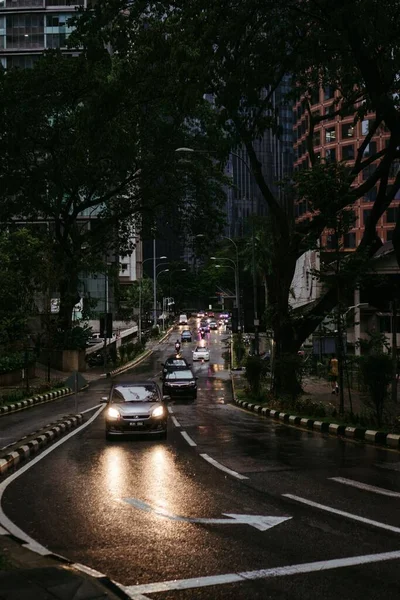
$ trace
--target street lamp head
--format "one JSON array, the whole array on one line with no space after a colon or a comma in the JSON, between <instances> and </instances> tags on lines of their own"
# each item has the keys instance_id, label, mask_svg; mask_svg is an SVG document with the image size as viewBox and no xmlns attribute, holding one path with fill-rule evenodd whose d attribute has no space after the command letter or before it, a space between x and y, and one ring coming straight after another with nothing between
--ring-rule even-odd
<instances>
[{"instance_id":1,"label":"street lamp head","mask_svg":"<svg viewBox=\"0 0 400 600\"><path fill-rule=\"evenodd\" d=\"M201 234L196 234L195 238L196 237L197 238L201 238L205 237L205 234L203 234L199 233Z\"/></svg>"},{"instance_id":2,"label":"street lamp head","mask_svg":"<svg viewBox=\"0 0 400 600\"><path fill-rule=\"evenodd\" d=\"M196 151L192 148L185 147L182 147L175 149L175 152L188 152L193 153Z\"/></svg>"},{"instance_id":3,"label":"street lamp head","mask_svg":"<svg viewBox=\"0 0 400 600\"><path fill-rule=\"evenodd\" d=\"M210 259L213 260L217 260L217 257L213 256L211 256Z\"/></svg>"},{"instance_id":4,"label":"street lamp head","mask_svg":"<svg viewBox=\"0 0 400 600\"><path fill-rule=\"evenodd\" d=\"M157 258L161 259L167 259L168 257L164 255Z\"/></svg>"}]
</instances>

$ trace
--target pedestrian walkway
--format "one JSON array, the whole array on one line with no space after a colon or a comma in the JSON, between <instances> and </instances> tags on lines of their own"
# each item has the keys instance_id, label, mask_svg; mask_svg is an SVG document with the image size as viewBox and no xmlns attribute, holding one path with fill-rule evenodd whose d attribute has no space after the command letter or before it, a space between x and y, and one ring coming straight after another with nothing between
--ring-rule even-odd
<instances>
[{"instance_id":1,"label":"pedestrian walkway","mask_svg":"<svg viewBox=\"0 0 400 600\"><path fill-rule=\"evenodd\" d=\"M304 393L303 398L306 399L310 398L312 401L321 403L330 408L339 411L340 398L340 394L332 394L331 383L323 378L311 377L303 379L303 385ZM345 385L344 390L344 398L345 412L350 412L352 407L352 412L356 414L362 413L364 404L363 400L364 396L358 391L350 388L350 398L348 389Z\"/></svg>"}]
</instances>

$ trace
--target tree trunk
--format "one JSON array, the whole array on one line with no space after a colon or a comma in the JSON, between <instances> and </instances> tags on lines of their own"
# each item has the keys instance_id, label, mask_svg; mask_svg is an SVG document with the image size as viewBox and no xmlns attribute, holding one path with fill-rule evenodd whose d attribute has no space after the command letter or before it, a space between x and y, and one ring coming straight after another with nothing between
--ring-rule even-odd
<instances>
[{"instance_id":1,"label":"tree trunk","mask_svg":"<svg viewBox=\"0 0 400 600\"><path fill-rule=\"evenodd\" d=\"M76 305L79 300L78 289L78 281L79 283L78 275L70 272L69 277L67 278L62 278L59 283L60 302L58 320L58 327L65 332L72 328L72 319L74 306Z\"/></svg>"}]
</instances>

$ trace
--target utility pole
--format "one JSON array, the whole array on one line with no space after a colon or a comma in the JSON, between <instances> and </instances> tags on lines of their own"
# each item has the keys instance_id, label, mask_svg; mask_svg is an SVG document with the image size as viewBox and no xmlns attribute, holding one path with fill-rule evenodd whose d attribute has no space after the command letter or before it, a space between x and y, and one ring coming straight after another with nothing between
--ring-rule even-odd
<instances>
[{"instance_id":1,"label":"utility pole","mask_svg":"<svg viewBox=\"0 0 400 600\"><path fill-rule=\"evenodd\" d=\"M397 403L397 302L395 298L391 301L392 324L392 342L391 346L392 362L392 372L391 395L392 403Z\"/></svg>"}]
</instances>

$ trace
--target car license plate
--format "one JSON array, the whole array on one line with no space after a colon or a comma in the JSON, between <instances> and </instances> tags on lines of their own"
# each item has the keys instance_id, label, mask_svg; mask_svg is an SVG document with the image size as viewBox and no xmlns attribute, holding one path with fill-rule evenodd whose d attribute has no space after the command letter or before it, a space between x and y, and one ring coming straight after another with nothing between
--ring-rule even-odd
<instances>
[{"instance_id":1,"label":"car license plate","mask_svg":"<svg viewBox=\"0 0 400 600\"><path fill-rule=\"evenodd\" d=\"M130 425L132 427L139 427L143 426L143 423L141 422L131 422Z\"/></svg>"}]
</instances>

